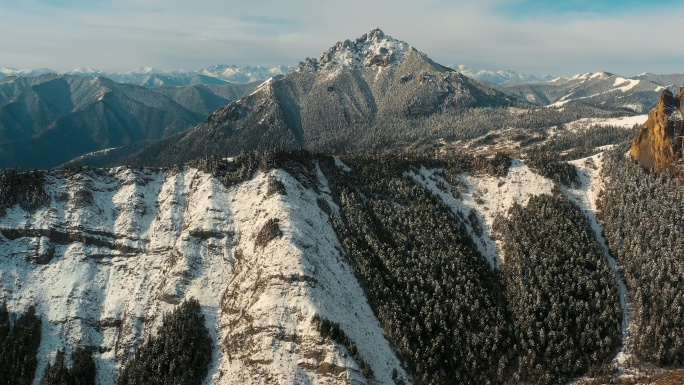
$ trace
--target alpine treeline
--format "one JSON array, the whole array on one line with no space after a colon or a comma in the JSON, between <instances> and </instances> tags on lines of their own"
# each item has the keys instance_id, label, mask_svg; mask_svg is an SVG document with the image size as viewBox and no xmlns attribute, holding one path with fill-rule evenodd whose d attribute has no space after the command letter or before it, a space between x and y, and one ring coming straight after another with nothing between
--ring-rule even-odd
<instances>
[{"instance_id":1,"label":"alpine treeline","mask_svg":"<svg viewBox=\"0 0 684 385\"><path fill-rule=\"evenodd\" d=\"M9 168L0 170L0 215L4 215L6 209L18 204L24 209L31 210L39 207L45 204L49 201L49 197L44 189L45 179L45 173L41 171L24 171Z\"/></svg>"}]
</instances>

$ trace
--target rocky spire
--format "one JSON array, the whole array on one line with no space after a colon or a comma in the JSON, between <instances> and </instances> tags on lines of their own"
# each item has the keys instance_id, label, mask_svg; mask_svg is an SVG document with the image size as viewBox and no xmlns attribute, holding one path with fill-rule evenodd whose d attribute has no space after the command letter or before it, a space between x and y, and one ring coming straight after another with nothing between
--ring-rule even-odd
<instances>
[{"instance_id":1,"label":"rocky spire","mask_svg":"<svg viewBox=\"0 0 684 385\"><path fill-rule=\"evenodd\" d=\"M676 97L670 90L664 90L656 107L649 113L647 122L643 125L634 139L630 151L631 157L645 167L652 170L664 170L682 160L682 144L684 132L684 123L682 117L680 102L684 92L684 86Z\"/></svg>"}]
</instances>

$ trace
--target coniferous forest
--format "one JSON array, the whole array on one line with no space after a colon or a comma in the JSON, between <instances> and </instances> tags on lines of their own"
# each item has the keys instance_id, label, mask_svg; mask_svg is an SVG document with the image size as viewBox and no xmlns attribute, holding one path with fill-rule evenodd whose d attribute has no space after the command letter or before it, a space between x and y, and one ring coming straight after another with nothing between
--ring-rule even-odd
<instances>
[{"instance_id":1,"label":"coniferous forest","mask_svg":"<svg viewBox=\"0 0 684 385\"><path fill-rule=\"evenodd\" d=\"M609 247L623 272L631 299L634 326L631 330L635 354L642 360L660 365L684 365L684 261L682 250L684 243L684 191L680 180L665 173L650 173L624 156L626 148L621 146L605 154L602 176L606 183L600 201L600 213Z\"/></svg>"},{"instance_id":2,"label":"coniferous forest","mask_svg":"<svg viewBox=\"0 0 684 385\"><path fill-rule=\"evenodd\" d=\"M32 306L17 318L13 325L11 325L10 314L4 301L0 307L0 384L15 385L30 385L33 381L37 365L37 353L41 338L41 320Z\"/></svg>"},{"instance_id":3,"label":"coniferous forest","mask_svg":"<svg viewBox=\"0 0 684 385\"><path fill-rule=\"evenodd\" d=\"M77 348L72 354L72 364L70 368L65 361L65 354L63 350L58 350L53 363L49 363L41 380L40 385L96 385L96 365L93 359L91 349L87 348Z\"/></svg>"},{"instance_id":4,"label":"coniferous forest","mask_svg":"<svg viewBox=\"0 0 684 385\"><path fill-rule=\"evenodd\" d=\"M119 375L118 384L201 384L207 374L208 366L212 356L212 342L207 331L198 300L190 299L179 305L170 313L164 315L161 326L154 335L147 339L123 366ZM12 327L11 316L4 301L0 307L0 385L31 385L36 377L38 348L41 340L41 320L32 306L17 318ZM63 349L57 351L54 358L47 365L40 381L40 385L96 385L96 365L91 347L77 347L72 351L70 363L66 361L66 355Z\"/></svg>"},{"instance_id":5,"label":"coniferous forest","mask_svg":"<svg viewBox=\"0 0 684 385\"><path fill-rule=\"evenodd\" d=\"M560 185L578 186L581 182L574 167L541 154L531 154L530 167L557 183L552 194L533 197L498 218L491 233L501 244L499 267L493 268L479 251L467 227L482 237L482 226L473 210L456 213L412 177L423 167L437 170L452 186L441 186L459 200L459 176L464 173L504 177L511 166L511 158L504 154L488 157L459 154L443 158L412 153L361 154L342 158L350 170L344 172L334 158L302 151L268 151L242 154L232 161L206 157L194 163L232 187L256 172L279 168L293 175L305 188L317 189L316 171L319 166L330 183L332 197L339 210L318 201L329 217L347 257L387 337L415 384L545 384L566 383L581 376L610 373L610 363L620 348L622 311L616 281L593 231L581 210L565 197ZM600 201L600 215L609 249L623 272L631 300L632 325L629 331L634 353L641 361L660 365L684 365L684 311L683 266L678 250L682 243L683 194L679 180L667 175L648 173L624 156L624 147L605 154L602 177L605 182ZM148 334L135 353L122 363L117 384L201 384L207 374L213 348L198 302L191 298L163 317L160 327ZM0 383L31 383L35 377L37 348L40 342L40 319L32 307L13 322L5 304L0 311L0 342L3 347L0 357ZM92 348L82 346L69 354L61 350L50 360L40 384L94 384L95 374ZM320 317L313 320L319 333L344 345L370 378L373 370L337 323ZM278 221L270 221L258 236L260 244L283 234ZM269 180L267 194L288 195L281 181ZM25 202L41 201L26 195ZM23 176L11 174L11 181Z\"/></svg>"},{"instance_id":6,"label":"coniferous forest","mask_svg":"<svg viewBox=\"0 0 684 385\"><path fill-rule=\"evenodd\" d=\"M208 372L208 368L212 355L212 341L205 325L199 302L195 299L189 299L179 305L172 313L164 315L161 327L157 330L156 335L147 339L130 359L124 364L117 382L118 385L132 385L136 384L163 385L169 384L178 385L198 385L203 382Z\"/></svg>"},{"instance_id":7,"label":"coniferous forest","mask_svg":"<svg viewBox=\"0 0 684 385\"><path fill-rule=\"evenodd\" d=\"M610 271L593 233L580 210L557 191L553 196L545 195L530 198L527 206L514 205L506 218L499 217L496 230L501 236L506 260L502 272L521 356L518 362L518 373L526 383L541 380L545 383L555 383L597 368L610 357L621 342L621 311L615 278Z\"/></svg>"}]
</instances>

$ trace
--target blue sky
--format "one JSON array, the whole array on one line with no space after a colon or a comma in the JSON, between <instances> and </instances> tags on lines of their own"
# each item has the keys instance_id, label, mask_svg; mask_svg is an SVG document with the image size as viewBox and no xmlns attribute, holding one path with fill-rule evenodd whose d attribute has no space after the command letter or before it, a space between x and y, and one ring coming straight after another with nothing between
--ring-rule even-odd
<instances>
[{"instance_id":1,"label":"blue sky","mask_svg":"<svg viewBox=\"0 0 684 385\"><path fill-rule=\"evenodd\" d=\"M108 71L124 71L144 66L166 69L193 69L219 64L256 65L295 65L307 56L316 57L337 41L356 38L377 26L393 37L406 41L441 64L463 64L480 69L513 69L524 73L563 75L604 70L628 76L643 72L666 73L684 73L684 51L676 39L682 33L677 29L684 17L684 1L660 0L656 6L633 0L614 1L486 0L467 1L429 0L421 2L401 0L347 0L343 2L322 2L318 0L262 1L256 2L224 0L11 0L0 2L0 66L19 68L49 67L62 72L78 67L90 67Z\"/></svg>"},{"instance_id":2,"label":"blue sky","mask_svg":"<svg viewBox=\"0 0 684 385\"><path fill-rule=\"evenodd\" d=\"M512 1L502 7L503 11L511 15L518 16L541 16L551 14L570 14L591 13L607 15L612 14L627 13L640 10L647 10L654 7L654 2L642 0L532 0L522 0L520 1ZM659 0L655 6L662 9L668 7L682 5L682 0Z\"/></svg>"}]
</instances>

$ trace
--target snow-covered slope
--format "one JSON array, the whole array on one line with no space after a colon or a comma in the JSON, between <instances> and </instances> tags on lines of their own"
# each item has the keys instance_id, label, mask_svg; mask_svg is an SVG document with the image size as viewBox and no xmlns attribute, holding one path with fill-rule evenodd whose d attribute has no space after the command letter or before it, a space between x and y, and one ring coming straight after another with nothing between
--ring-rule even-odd
<instances>
[{"instance_id":1,"label":"snow-covered slope","mask_svg":"<svg viewBox=\"0 0 684 385\"><path fill-rule=\"evenodd\" d=\"M567 78L557 78L545 83L531 84L522 84L506 83L499 86L501 90L533 104L561 108L570 104L585 104L598 106L611 109L628 110L638 114L645 113L654 107L662 91L666 89L676 91L680 85L675 83L663 84L661 79L640 76L634 77L626 77L611 73L601 72L580 74Z\"/></svg>"},{"instance_id":2,"label":"snow-covered slope","mask_svg":"<svg viewBox=\"0 0 684 385\"><path fill-rule=\"evenodd\" d=\"M500 252L500 245L492 236L494 220L499 215L505 215L514 203L525 205L531 196L551 193L553 186L553 182L535 173L526 165L522 161L514 160L507 175L503 177L497 177L484 174L477 175L459 174L460 185L452 187L441 175L443 170L430 170L422 168L419 175L412 175L414 180L421 184L435 195L457 215L467 218L471 210L475 213L481 226L482 234L478 235L472 228L472 224L466 224L471 237L481 253L486 257L492 268L499 268L503 258ZM454 197L454 190L460 196L460 200Z\"/></svg>"},{"instance_id":3,"label":"snow-covered slope","mask_svg":"<svg viewBox=\"0 0 684 385\"><path fill-rule=\"evenodd\" d=\"M631 355L631 346L629 342L632 314L632 309L629 296L625 282L619 267L610 252L603 234L603 229L597 217L597 202L599 194L603 188L604 182L600 176L603 159L603 152L593 156L569 162L577 168L581 184L570 188L564 187L563 191L576 205L582 209L586 218L595 234L604 254L606 261L616 280L620 297L620 304L622 311L622 344L621 349L616 356L615 361L620 369L624 369L626 361Z\"/></svg>"},{"instance_id":4,"label":"snow-covered slope","mask_svg":"<svg viewBox=\"0 0 684 385\"><path fill-rule=\"evenodd\" d=\"M271 170L229 189L208 174L188 168L172 171L122 168L76 174L54 173L46 178L51 203L33 213L13 206L0 221L0 300L6 300L10 311L20 313L34 303L43 319L43 335L39 353L37 385L46 365L58 348L97 347L98 384L113 384L122 359L161 323L161 315L185 298L198 298L216 347L206 384L333 383L369 384L346 348L320 336L312 323L314 313L339 324L346 335L356 343L361 357L372 367L375 383L390 384L393 370L406 377L345 258L327 216L316 202L326 201L335 211L324 176L319 172L317 192L303 186L283 170ZM266 242L258 236L267 222L277 220L282 235ZM268 186L274 179L285 185L286 195L269 192Z\"/></svg>"},{"instance_id":5,"label":"snow-covered slope","mask_svg":"<svg viewBox=\"0 0 684 385\"><path fill-rule=\"evenodd\" d=\"M566 124L565 127L572 130L584 129L592 127L598 127L615 126L630 129L637 125L641 125L645 123L648 118L648 115L638 115L634 116L627 116L615 118L585 118L572 122Z\"/></svg>"}]
</instances>

